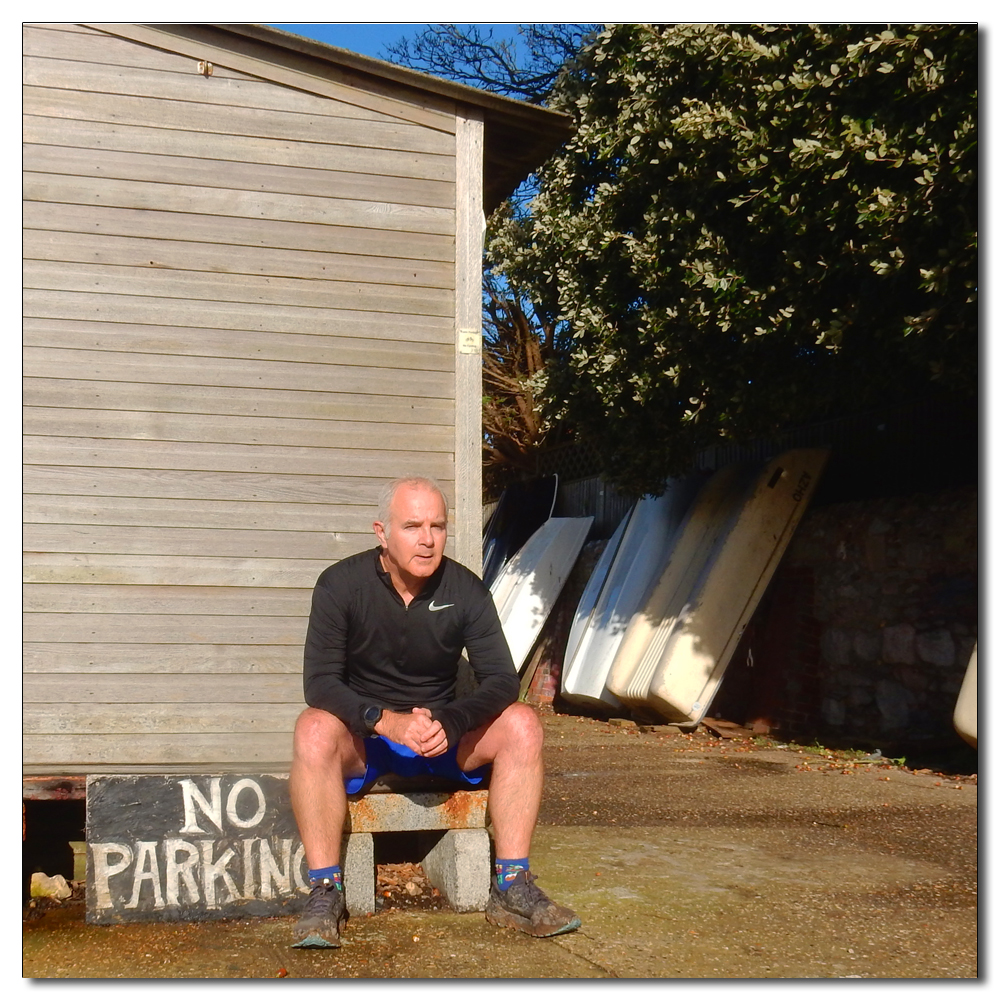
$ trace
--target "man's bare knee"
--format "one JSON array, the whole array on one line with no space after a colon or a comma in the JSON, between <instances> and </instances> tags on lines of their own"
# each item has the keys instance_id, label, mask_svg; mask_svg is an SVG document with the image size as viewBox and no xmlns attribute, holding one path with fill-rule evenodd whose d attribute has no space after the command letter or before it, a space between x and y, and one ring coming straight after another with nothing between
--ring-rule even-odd
<instances>
[{"instance_id":1,"label":"man's bare knee","mask_svg":"<svg viewBox=\"0 0 1000 1000\"><path fill-rule=\"evenodd\" d=\"M536 711L526 704L519 702L509 706L511 713L511 725L519 742L527 748L536 749L540 752L544 741L544 731L540 720Z\"/></svg>"},{"instance_id":2,"label":"man's bare knee","mask_svg":"<svg viewBox=\"0 0 1000 1000\"><path fill-rule=\"evenodd\" d=\"M294 733L293 748L294 756L301 761L328 764L335 760L343 760L349 756L353 750L353 736L341 720L327 712L310 707L304 710L297 720Z\"/></svg>"},{"instance_id":3,"label":"man's bare knee","mask_svg":"<svg viewBox=\"0 0 1000 1000\"><path fill-rule=\"evenodd\" d=\"M543 742L543 729L536 712L527 703L515 702L506 708L491 726L500 749L514 752L519 756L531 757L541 753Z\"/></svg>"}]
</instances>

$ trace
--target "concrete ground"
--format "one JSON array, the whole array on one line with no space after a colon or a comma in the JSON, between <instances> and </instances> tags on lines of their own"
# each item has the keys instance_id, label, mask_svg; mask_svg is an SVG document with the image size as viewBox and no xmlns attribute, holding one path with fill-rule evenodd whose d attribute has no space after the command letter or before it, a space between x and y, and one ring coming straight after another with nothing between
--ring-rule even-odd
<instances>
[{"instance_id":1,"label":"concrete ground","mask_svg":"<svg viewBox=\"0 0 1000 1000\"><path fill-rule=\"evenodd\" d=\"M238 979L484 979L503 978L728 980L733 979L974 979L978 976L977 791L976 776L862 760L859 754L783 745L738 735L725 740L704 729L686 735L667 727L620 726L582 717L545 714L547 775L543 809L530 856L542 889L581 914L581 929L544 941L487 925L481 914L454 914L429 897L349 921L340 950L325 952L291 950L289 919L259 919L181 924L86 925L79 901L24 914L22 975L27 978Z\"/></svg>"}]
</instances>

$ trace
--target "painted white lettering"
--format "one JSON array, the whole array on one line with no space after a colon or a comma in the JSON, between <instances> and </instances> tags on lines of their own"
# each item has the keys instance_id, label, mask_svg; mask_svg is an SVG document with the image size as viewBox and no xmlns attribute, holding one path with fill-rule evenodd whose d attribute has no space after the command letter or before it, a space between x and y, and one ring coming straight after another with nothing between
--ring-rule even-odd
<instances>
[{"instance_id":1,"label":"painted white lettering","mask_svg":"<svg viewBox=\"0 0 1000 1000\"><path fill-rule=\"evenodd\" d=\"M109 878L124 871L132 864L133 858L132 852L128 845L114 842L90 843L91 860L93 867L93 882L97 909L107 909L113 906L110 890ZM118 855L120 860L112 865L109 860L112 855Z\"/></svg>"},{"instance_id":2,"label":"painted white lettering","mask_svg":"<svg viewBox=\"0 0 1000 1000\"><path fill-rule=\"evenodd\" d=\"M273 884L279 895L290 895L292 891L291 883L292 873L291 852L292 838L280 840L281 857L283 862L283 869L278 865L273 856L270 843L262 838L259 842L260 885L260 896L264 899L271 899L274 895Z\"/></svg>"},{"instance_id":3,"label":"painted white lettering","mask_svg":"<svg viewBox=\"0 0 1000 1000\"><path fill-rule=\"evenodd\" d=\"M253 860L253 845L255 842L255 838L241 839L242 851L243 873L243 879L242 894L245 899L255 899L254 865Z\"/></svg>"},{"instance_id":4,"label":"painted white lettering","mask_svg":"<svg viewBox=\"0 0 1000 1000\"><path fill-rule=\"evenodd\" d=\"M180 889L183 884L189 902L196 903L200 900L199 887L193 870L199 859L198 848L190 842L177 838L169 838L164 841L164 852L166 861L165 872L165 894L167 905L176 906L180 904ZM184 852L184 860L178 860L179 852Z\"/></svg>"},{"instance_id":5,"label":"painted white lettering","mask_svg":"<svg viewBox=\"0 0 1000 1000\"><path fill-rule=\"evenodd\" d=\"M158 844L154 841L137 841L136 846L136 863L131 897L125 905L125 909L136 909L139 904L140 895L143 883L148 881L152 889L154 909L163 909L164 903L161 888L160 873L156 850Z\"/></svg>"},{"instance_id":6,"label":"painted white lettering","mask_svg":"<svg viewBox=\"0 0 1000 1000\"><path fill-rule=\"evenodd\" d=\"M199 806L211 822L215 825L219 832L223 832L222 823L221 777L213 777L210 782L210 788L211 802L208 801L192 779L183 779L179 781L183 793L184 815L184 825L179 832L183 834L206 833L204 829L197 825L195 810L195 805Z\"/></svg>"},{"instance_id":7,"label":"painted white lettering","mask_svg":"<svg viewBox=\"0 0 1000 1000\"><path fill-rule=\"evenodd\" d=\"M228 898L220 901L225 902L238 898L238 892L235 883L226 869L235 855L233 850L229 848L217 859L213 860L215 842L211 840L200 840L199 844L201 852L203 889L206 909L216 909L219 904L216 898L216 882L221 879L228 894Z\"/></svg>"},{"instance_id":8,"label":"painted white lettering","mask_svg":"<svg viewBox=\"0 0 1000 1000\"><path fill-rule=\"evenodd\" d=\"M305 850L303 845L300 841L293 856L292 864L296 888L308 892L312 889L308 879L308 871L304 864L305 856Z\"/></svg>"},{"instance_id":9,"label":"painted white lettering","mask_svg":"<svg viewBox=\"0 0 1000 1000\"><path fill-rule=\"evenodd\" d=\"M226 815L230 822L241 829L246 829L257 825L263 819L266 809L264 795L258 783L250 778L242 778L234 784L227 798L226 807ZM237 811L237 803L240 795L244 790L253 792L257 800L257 809L250 819L245 820L240 818Z\"/></svg>"}]
</instances>

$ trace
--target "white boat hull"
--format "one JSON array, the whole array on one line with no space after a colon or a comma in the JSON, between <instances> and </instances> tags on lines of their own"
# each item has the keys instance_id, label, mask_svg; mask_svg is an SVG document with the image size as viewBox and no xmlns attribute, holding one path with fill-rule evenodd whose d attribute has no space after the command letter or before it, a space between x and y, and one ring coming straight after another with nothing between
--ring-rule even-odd
<instances>
[{"instance_id":1,"label":"white boat hull","mask_svg":"<svg viewBox=\"0 0 1000 1000\"><path fill-rule=\"evenodd\" d=\"M953 723L957 733L971 746L977 749L978 691L978 646L975 646L969 661L953 714Z\"/></svg>"},{"instance_id":2,"label":"white boat hull","mask_svg":"<svg viewBox=\"0 0 1000 1000\"><path fill-rule=\"evenodd\" d=\"M595 566L581 595L568 636L564 656L563 680L565 681L566 668L575 657L585 634L626 528L635 511L634 505L621 521L608 541Z\"/></svg>"},{"instance_id":3,"label":"white boat hull","mask_svg":"<svg viewBox=\"0 0 1000 1000\"><path fill-rule=\"evenodd\" d=\"M577 518L549 518L505 565L490 587L515 666L519 673L524 669L529 655L578 557L593 521L592 517Z\"/></svg>"}]
</instances>

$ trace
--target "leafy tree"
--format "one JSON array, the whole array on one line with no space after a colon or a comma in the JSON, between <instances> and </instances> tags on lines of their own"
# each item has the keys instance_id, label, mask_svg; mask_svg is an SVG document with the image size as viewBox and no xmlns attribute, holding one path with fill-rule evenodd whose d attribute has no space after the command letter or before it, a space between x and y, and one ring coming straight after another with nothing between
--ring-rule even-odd
<instances>
[{"instance_id":1,"label":"leafy tree","mask_svg":"<svg viewBox=\"0 0 1000 1000\"><path fill-rule=\"evenodd\" d=\"M939 390L974 395L977 381L977 30L975 25L626 25L604 29L557 84L551 104L575 114L576 136L541 170L530 222L504 226L490 245L498 266L568 330L573 346L534 380L550 417L567 421L600 453L606 476L631 493L660 492L667 478L686 471L700 448L723 441L744 441L800 422Z\"/></svg>"}]
</instances>

